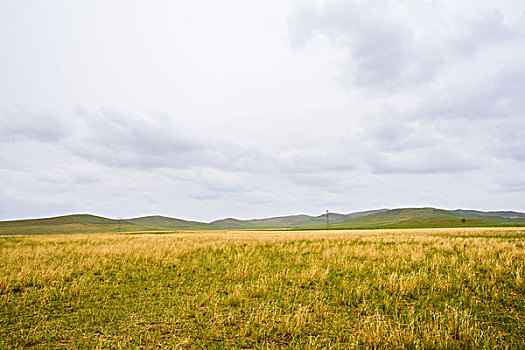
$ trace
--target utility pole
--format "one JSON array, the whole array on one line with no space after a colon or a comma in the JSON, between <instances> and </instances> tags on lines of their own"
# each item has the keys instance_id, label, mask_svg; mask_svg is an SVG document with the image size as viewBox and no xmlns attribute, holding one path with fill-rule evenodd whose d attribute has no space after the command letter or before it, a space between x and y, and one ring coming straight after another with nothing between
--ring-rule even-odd
<instances>
[{"instance_id":1,"label":"utility pole","mask_svg":"<svg viewBox=\"0 0 525 350\"><path fill-rule=\"evenodd\" d=\"M121 217L118 217L118 232L121 232Z\"/></svg>"},{"instance_id":2,"label":"utility pole","mask_svg":"<svg viewBox=\"0 0 525 350\"><path fill-rule=\"evenodd\" d=\"M326 227L328 231L329 228L329 212L330 211L326 210Z\"/></svg>"}]
</instances>

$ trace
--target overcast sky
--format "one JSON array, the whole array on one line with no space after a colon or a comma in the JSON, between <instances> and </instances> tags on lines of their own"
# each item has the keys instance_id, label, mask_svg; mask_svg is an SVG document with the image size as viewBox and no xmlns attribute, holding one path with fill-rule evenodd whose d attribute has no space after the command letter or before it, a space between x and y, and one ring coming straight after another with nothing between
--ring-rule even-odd
<instances>
[{"instance_id":1,"label":"overcast sky","mask_svg":"<svg viewBox=\"0 0 525 350\"><path fill-rule=\"evenodd\" d=\"M236 0L210 1L52 0L0 0L0 219L30 218L73 213L89 213L110 217L130 217L155 214L206 221L227 217L252 218L303 213L317 216L326 210L345 213L369 209L430 206L448 209L525 210L525 2L521 0L436 0L356 1Z\"/></svg>"}]
</instances>

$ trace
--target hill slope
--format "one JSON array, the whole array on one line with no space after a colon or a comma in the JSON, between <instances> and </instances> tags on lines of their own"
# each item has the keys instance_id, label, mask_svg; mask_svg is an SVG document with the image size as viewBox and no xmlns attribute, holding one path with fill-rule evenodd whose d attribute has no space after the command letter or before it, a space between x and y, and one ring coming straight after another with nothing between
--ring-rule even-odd
<instances>
[{"instance_id":1,"label":"hill slope","mask_svg":"<svg viewBox=\"0 0 525 350\"><path fill-rule=\"evenodd\" d=\"M525 223L525 218L524 220L485 215L462 214L446 210L431 208L404 208L385 211L340 222L331 226L334 228L379 228L383 227L400 228L433 227L459 227L482 226L492 226L506 224L514 224Z\"/></svg>"},{"instance_id":2,"label":"hill slope","mask_svg":"<svg viewBox=\"0 0 525 350\"><path fill-rule=\"evenodd\" d=\"M230 218L228 219L218 220L209 224L215 227L227 228L231 229L238 228L252 229L257 228L292 228L315 225L320 225L326 222L326 216L323 215L315 217L302 214L300 215L294 215L261 219L239 220ZM330 213L330 220L333 220L337 222L345 220L346 218L345 214Z\"/></svg>"},{"instance_id":3,"label":"hill slope","mask_svg":"<svg viewBox=\"0 0 525 350\"><path fill-rule=\"evenodd\" d=\"M429 227L460 227L483 226L516 225L525 225L525 213L513 212L484 212L469 210L459 210L451 211L432 208L404 208L391 210L383 209L347 214L329 213L330 229L376 228L406 228ZM238 229L326 229L326 214L318 216L294 215L262 219L240 220L232 218L217 220L210 223L206 223L159 216L150 216L121 220L120 225L120 232L148 231L207 230ZM0 235L57 234L82 233L119 232L119 221L87 214L80 214L40 219L9 221L0 222Z\"/></svg>"},{"instance_id":4,"label":"hill slope","mask_svg":"<svg viewBox=\"0 0 525 350\"><path fill-rule=\"evenodd\" d=\"M0 222L0 234L50 234L75 233L112 232L118 232L118 221L110 219L87 214L77 214L75 215L69 215L50 218L23 220Z\"/></svg>"},{"instance_id":5,"label":"hill slope","mask_svg":"<svg viewBox=\"0 0 525 350\"><path fill-rule=\"evenodd\" d=\"M213 221L209 225L214 228L229 229L238 229L275 228L299 228L315 226L321 227L325 227L326 223L326 214L318 216L311 216L302 214L300 215L294 215L261 219L240 220L231 218ZM341 222L347 220L380 212L387 210L388 209L380 209L347 214L333 213L329 213L329 221L331 224Z\"/></svg>"},{"instance_id":6,"label":"hill slope","mask_svg":"<svg viewBox=\"0 0 525 350\"><path fill-rule=\"evenodd\" d=\"M87 214L80 214L76 215L69 215L57 217L40 219L9 221L0 222L0 234L15 235L24 234L55 234L86 233L119 232L119 224L118 220L111 219ZM209 228L208 224L157 216L120 220L120 232L147 231L178 230L192 230Z\"/></svg>"},{"instance_id":7,"label":"hill slope","mask_svg":"<svg viewBox=\"0 0 525 350\"><path fill-rule=\"evenodd\" d=\"M458 210L453 210L452 212L465 215L466 215L489 216L513 219L518 219L525 218L525 213L516 212L512 211L490 211L486 212L474 210L468 210L456 209Z\"/></svg>"},{"instance_id":8,"label":"hill slope","mask_svg":"<svg viewBox=\"0 0 525 350\"><path fill-rule=\"evenodd\" d=\"M209 224L193 221L188 221L180 219L173 218L161 216L145 216L147 217L142 217L124 220L124 222L140 226L149 228L153 230L163 229L172 230L188 230L209 229L210 225Z\"/></svg>"}]
</instances>

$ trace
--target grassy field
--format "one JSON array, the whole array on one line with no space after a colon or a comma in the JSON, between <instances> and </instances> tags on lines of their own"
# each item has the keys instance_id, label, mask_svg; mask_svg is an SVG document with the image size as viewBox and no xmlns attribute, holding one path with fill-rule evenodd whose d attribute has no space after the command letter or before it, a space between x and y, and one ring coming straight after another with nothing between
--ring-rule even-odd
<instances>
[{"instance_id":1,"label":"grassy field","mask_svg":"<svg viewBox=\"0 0 525 350\"><path fill-rule=\"evenodd\" d=\"M173 348L379 348L437 349L472 348L525 348L525 228L457 228L443 229L351 231L255 232L232 231L161 234L108 234L0 237L0 348L68 348L162 349Z\"/></svg>"}]
</instances>

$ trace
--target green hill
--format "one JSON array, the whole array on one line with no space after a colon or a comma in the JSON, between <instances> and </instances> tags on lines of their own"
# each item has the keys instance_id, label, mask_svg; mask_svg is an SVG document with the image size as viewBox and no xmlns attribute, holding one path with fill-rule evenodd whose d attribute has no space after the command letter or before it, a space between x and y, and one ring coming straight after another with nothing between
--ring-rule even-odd
<instances>
[{"instance_id":1,"label":"green hill","mask_svg":"<svg viewBox=\"0 0 525 350\"><path fill-rule=\"evenodd\" d=\"M209 225L214 228L227 229L241 229L284 228L297 229L314 226L319 227L326 227L326 214L318 216L311 216L302 214L300 215L293 215L260 219L240 220L231 218L213 221ZM341 222L347 220L380 212L387 210L388 209L380 209L347 214L333 213L329 213L329 220L331 224Z\"/></svg>"},{"instance_id":2,"label":"green hill","mask_svg":"<svg viewBox=\"0 0 525 350\"><path fill-rule=\"evenodd\" d=\"M516 224L525 223L525 220L510 219L506 218L486 215L484 216L471 214L467 215L445 210L432 208L405 208L401 209L395 209L347 220L331 225L332 228L396 228L439 227L460 227L483 226L496 226L508 224Z\"/></svg>"},{"instance_id":3,"label":"green hill","mask_svg":"<svg viewBox=\"0 0 525 350\"><path fill-rule=\"evenodd\" d=\"M76 215L69 215L50 218L23 220L0 222L0 234L8 234L12 235L21 234L52 234L75 233L113 232L118 232L118 221L87 214L78 214Z\"/></svg>"},{"instance_id":4,"label":"green hill","mask_svg":"<svg viewBox=\"0 0 525 350\"><path fill-rule=\"evenodd\" d=\"M147 217L142 217L124 220L123 221L127 223L140 226L154 230L164 229L167 230L194 230L211 229L209 224L193 221L188 221L180 219L173 218L161 216L145 216Z\"/></svg>"},{"instance_id":5,"label":"green hill","mask_svg":"<svg viewBox=\"0 0 525 350\"><path fill-rule=\"evenodd\" d=\"M387 209L380 209L378 210L374 210L347 214L329 213L329 222L331 227L334 224L346 221L352 219L365 216L372 214L381 212ZM306 227L314 226L322 228L326 227L326 214L315 217L310 217L307 219L296 223L296 224L290 227L294 228L298 228L298 229Z\"/></svg>"},{"instance_id":6,"label":"green hill","mask_svg":"<svg viewBox=\"0 0 525 350\"><path fill-rule=\"evenodd\" d=\"M403 228L495 226L508 225L525 226L525 214L517 212L484 212L469 210L459 210L453 211L431 208L404 208L391 210L383 209L347 214L329 213L330 229ZM242 220L229 218L206 223L159 216L149 216L120 220L120 232L198 230L247 229L326 229L326 214L318 216L300 215L294 215L261 219ZM86 214L79 214L40 219L8 221L0 222L0 235L64 234L79 233L119 232L119 224L117 220Z\"/></svg>"},{"instance_id":7,"label":"green hill","mask_svg":"<svg viewBox=\"0 0 525 350\"><path fill-rule=\"evenodd\" d=\"M321 224L326 221L325 215L314 217L302 214L300 215L294 215L261 219L239 220L230 218L211 222L210 225L214 227L218 227L230 229L243 228L247 229L262 228L290 228L315 225L316 224ZM334 216L335 220L341 221L345 219L345 215L333 213L335 214L330 214L330 218Z\"/></svg>"},{"instance_id":8,"label":"green hill","mask_svg":"<svg viewBox=\"0 0 525 350\"><path fill-rule=\"evenodd\" d=\"M486 212L474 210L468 210L456 209L458 210L453 210L452 212L465 215L469 215L486 216L506 218L513 219L525 219L525 213L516 212L512 211L490 211Z\"/></svg>"},{"instance_id":9,"label":"green hill","mask_svg":"<svg viewBox=\"0 0 525 350\"><path fill-rule=\"evenodd\" d=\"M247 227L247 226L244 221L232 218L227 218L225 219L217 220L210 223L209 226L218 229L242 229Z\"/></svg>"},{"instance_id":10,"label":"green hill","mask_svg":"<svg viewBox=\"0 0 525 350\"><path fill-rule=\"evenodd\" d=\"M69 215L50 218L25 220L9 221L0 222L0 234L5 235L34 234L57 234L82 233L119 232L119 224L118 220L111 219L87 214L80 214L76 215ZM210 229L209 224L159 216L150 216L120 220L120 232L147 231L191 230Z\"/></svg>"}]
</instances>

